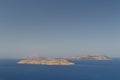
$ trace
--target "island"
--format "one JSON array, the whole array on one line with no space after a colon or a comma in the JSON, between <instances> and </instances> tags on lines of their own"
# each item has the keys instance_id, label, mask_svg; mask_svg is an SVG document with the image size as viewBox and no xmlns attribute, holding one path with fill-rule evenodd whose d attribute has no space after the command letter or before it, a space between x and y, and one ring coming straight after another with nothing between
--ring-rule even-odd
<instances>
[{"instance_id":1,"label":"island","mask_svg":"<svg viewBox=\"0 0 120 80\"><path fill-rule=\"evenodd\" d=\"M74 61L71 60L78 60L76 61L81 60L79 61L84 60L111 60L111 58L107 56L102 56L88 55L82 55L80 56L73 56L62 58L51 58L41 57L26 59L20 59L22 60L18 61L18 64L33 64L46 65L74 65L75 64Z\"/></svg>"},{"instance_id":2,"label":"island","mask_svg":"<svg viewBox=\"0 0 120 80\"><path fill-rule=\"evenodd\" d=\"M76 64L65 59L48 59L44 58L46 59L24 59L19 61L18 64L34 64L47 65L72 65Z\"/></svg>"},{"instance_id":3,"label":"island","mask_svg":"<svg viewBox=\"0 0 120 80\"><path fill-rule=\"evenodd\" d=\"M67 57L64 59L73 60L111 60L111 58L107 56L101 56L89 55L83 55L79 56L73 56Z\"/></svg>"}]
</instances>

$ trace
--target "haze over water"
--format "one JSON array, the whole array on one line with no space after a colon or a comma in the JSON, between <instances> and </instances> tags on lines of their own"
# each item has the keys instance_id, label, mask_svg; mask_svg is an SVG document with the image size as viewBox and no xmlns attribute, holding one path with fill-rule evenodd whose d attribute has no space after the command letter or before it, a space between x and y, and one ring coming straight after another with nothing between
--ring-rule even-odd
<instances>
[{"instance_id":1,"label":"haze over water","mask_svg":"<svg viewBox=\"0 0 120 80\"><path fill-rule=\"evenodd\" d=\"M0 43L0 58L20 58L31 55L39 55L53 57L74 56L76 56L82 54L108 55L114 57L119 57L120 55L120 46L119 48L120 42L119 44L120 38L120 26L119 28L120 22L119 24L120 18L120 4L119 6L120 1L118 0L0 0L0 38L1 36Z\"/></svg>"}]
</instances>

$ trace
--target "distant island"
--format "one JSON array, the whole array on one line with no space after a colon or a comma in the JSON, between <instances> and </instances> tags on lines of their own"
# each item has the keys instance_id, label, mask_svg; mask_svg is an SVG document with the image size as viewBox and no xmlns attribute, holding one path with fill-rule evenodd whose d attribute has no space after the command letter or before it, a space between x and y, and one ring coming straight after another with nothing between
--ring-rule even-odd
<instances>
[{"instance_id":1,"label":"distant island","mask_svg":"<svg viewBox=\"0 0 120 80\"><path fill-rule=\"evenodd\" d=\"M70 62L70 60L111 60L111 58L107 56L101 56L87 55L83 55L81 56L72 56L64 58L50 58L52 59L42 57L29 59L23 59L19 61L18 60L18 64L34 64L47 65L74 65L75 63L74 62Z\"/></svg>"},{"instance_id":2,"label":"distant island","mask_svg":"<svg viewBox=\"0 0 120 80\"><path fill-rule=\"evenodd\" d=\"M69 60L63 59L23 59L25 60L21 60L17 63L20 64L35 64L48 65L74 65L74 63L72 62L67 61Z\"/></svg>"},{"instance_id":3,"label":"distant island","mask_svg":"<svg viewBox=\"0 0 120 80\"><path fill-rule=\"evenodd\" d=\"M107 56L100 56L88 55L82 55L80 56L74 56L66 57L66 59L67 59L70 60L68 59L73 60L111 60L111 58Z\"/></svg>"}]
</instances>

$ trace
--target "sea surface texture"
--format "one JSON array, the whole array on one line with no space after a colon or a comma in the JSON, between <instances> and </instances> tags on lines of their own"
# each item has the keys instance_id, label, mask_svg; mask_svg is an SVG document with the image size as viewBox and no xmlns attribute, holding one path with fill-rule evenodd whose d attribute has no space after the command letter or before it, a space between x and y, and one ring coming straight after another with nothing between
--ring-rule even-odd
<instances>
[{"instance_id":1,"label":"sea surface texture","mask_svg":"<svg viewBox=\"0 0 120 80\"><path fill-rule=\"evenodd\" d=\"M17 64L17 61L19 60L0 60L0 80L120 80L120 60L118 59L114 59L116 60L100 61L93 61L95 60L87 61L72 61L76 63L76 65L64 66L55 66L39 65L31 65L23 64L25 65Z\"/></svg>"}]
</instances>

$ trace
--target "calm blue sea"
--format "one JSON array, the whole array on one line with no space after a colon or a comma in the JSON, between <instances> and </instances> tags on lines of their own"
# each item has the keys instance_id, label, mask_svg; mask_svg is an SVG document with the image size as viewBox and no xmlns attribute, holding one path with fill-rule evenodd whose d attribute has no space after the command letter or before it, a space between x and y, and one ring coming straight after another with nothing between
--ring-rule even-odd
<instances>
[{"instance_id":1,"label":"calm blue sea","mask_svg":"<svg viewBox=\"0 0 120 80\"><path fill-rule=\"evenodd\" d=\"M76 65L68 66L53 66L37 65L23 65L17 64L17 61L19 60L0 60L0 80L120 80L120 60L118 59L114 60L106 61L73 61L77 64Z\"/></svg>"}]
</instances>

